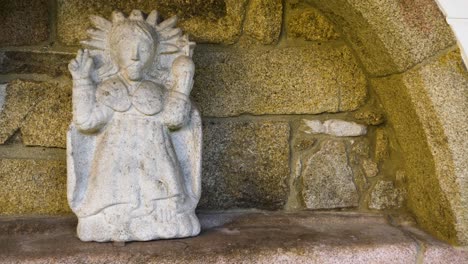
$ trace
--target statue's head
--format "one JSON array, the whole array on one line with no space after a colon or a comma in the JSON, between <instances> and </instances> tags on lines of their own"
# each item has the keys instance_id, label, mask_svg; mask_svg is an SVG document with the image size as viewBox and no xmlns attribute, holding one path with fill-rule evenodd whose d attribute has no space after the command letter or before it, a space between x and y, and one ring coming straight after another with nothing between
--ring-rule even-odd
<instances>
[{"instance_id":1,"label":"statue's head","mask_svg":"<svg viewBox=\"0 0 468 264\"><path fill-rule=\"evenodd\" d=\"M137 81L147 78L160 78L163 82L170 81L168 78L172 63L178 56L191 56L195 43L189 41L187 35L182 35L182 31L176 27L177 17L171 17L159 23L158 13L154 10L145 18L142 12L138 10L133 10L128 17L118 11L113 12L111 21L99 16L91 16L91 21L94 27L87 30L89 38L80 42L86 47L90 49L94 60L97 66L97 71L95 77L97 81L105 79L120 73L130 80Z\"/></svg>"},{"instance_id":2,"label":"statue's head","mask_svg":"<svg viewBox=\"0 0 468 264\"><path fill-rule=\"evenodd\" d=\"M113 26L109 38L110 51L112 59L117 65L121 74L130 80L137 81L142 79L144 75L144 71L148 69L153 61L156 52L157 38L155 30L145 22L140 11L135 12L134 10L128 20L120 13L114 13L113 18Z\"/></svg>"}]
</instances>

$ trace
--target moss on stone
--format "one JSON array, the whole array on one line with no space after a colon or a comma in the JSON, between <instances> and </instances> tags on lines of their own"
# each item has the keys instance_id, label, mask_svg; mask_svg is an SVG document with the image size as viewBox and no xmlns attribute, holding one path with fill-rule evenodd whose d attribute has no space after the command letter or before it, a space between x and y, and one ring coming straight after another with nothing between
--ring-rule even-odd
<instances>
[{"instance_id":1,"label":"moss on stone","mask_svg":"<svg viewBox=\"0 0 468 264\"><path fill-rule=\"evenodd\" d=\"M388 77L390 78L374 79L372 85L381 101L388 116L389 123L393 128L395 132L395 136L401 148L405 158L405 162L404 167L408 185L408 207L415 215L419 225L438 237L447 241L454 243L458 240L455 227L455 220L451 206L445 194L440 185L436 172L434 160L424 132L424 128L419 116L415 109L412 97L408 94L407 87L400 76ZM422 97L417 100L424 100Z\"/></svg>"},{"instance_id":2,"label":"moss on stone","mask_svg":"<svg viewBox=\"0 0 468 264\"><path fill-rule=\"evenodd\" d=\"M363 63L368 72L374 75L385 75L396 72L401 72L406 70L437 52L454 44L455 40L453 35L442 14L433 0L395 1L386 1L384 5L382 1L372 0L361 1L349 0L330 0L324 1L308 0L313 4L328 15L331 19L341 30Z\"/></svg>"},{"instance_id":3,"label":"moss on stone","mask_svg":"<svg viewBox=\"0 0 468 264\"><path fill-rule=\"evenodd\" d=\"M38 103L25 119L21 127L23 143L27 145L31 145L49 147L55 147L66 148L66 133L72 118L72 101L71 103L72 85L71 80L62 80L62 82L52 83L44 99Z\"/></svg>"},{"instance_id":4,"label":"moss on stone","mask_svg":"<svg viewBox=\"0 0 468 264\"><path fill-rule=\"evenodd\" d=\"M191 40L198 42L211 43L234 43L240 35L242 23L245 11L246 0L220 0L200 1L196 0L184 1L180 0L172 1L136 0L124 1L120 0L98 1L65 0L59 2L58 13L58 20L57 27L58 37L61 42L68 45L77 45L79 41L87 38L86 29L90 27L89 15L100 15L109 20L113 10L120 10L128 14L134 9L138 9L148 13L154 10L158 10L163 18L168 18L176 14L180 19L178 26L180 26L182 30L190 35Z\"/></svg>"},{"instance_id":5,"label":"moss on stone","mask_svg":"<svg viewBox=\"0 0 468 264\"><path fill-rule=\"evenodd\" d=\"M313 114L325 112L336 112L354 110L364 103L367 95L367 89L365 77L349 49L344 45L320 45L315 44L305 47L266 48L255 46L248 49L225 49L200 47L195 52L194 59L196 66L195 85L192 95L199 104L204 115L217 117L226 116L233 116L245 113L258 115L265 114Z\"/></svg>"},{"instance_id":6,"label":"moss on stone","mask_svg":"<svg viewBox=\"0 0 468 264\"><path fill-rule=\"evenodd\" d=\"M334 25L323 15L318 10L307 5L302 2L298 3L289 3L287 15L287 34L288 38L301 38L310 41L326 41L335 39L339 37L339 33L335 29Z\"/></svg>"},{"instance_id":7,"label":"moss on stone","mask_svg":"<svg viewBox=\"0 0 468 264\"><path fill-rule=\"evenodd\" d=\"M283 7L282 0L251 0L244 24L244 32L264 44L271 44L277 41L280 35L282 23Z\"/></svg>"},{"instance_id":8,"label":"moss on stone","mask_svg":"<svg viewBox=\"0 0 468 264\"><path fill-rule=\"evenodd\" d=\"M26 215L30 214L34 215L43 214L47 215L66 214L70 212L67 202L66 193L66 161L40 160L6 159L0 159L0 196L0 215Z\"/></svg>"}]
</instances>

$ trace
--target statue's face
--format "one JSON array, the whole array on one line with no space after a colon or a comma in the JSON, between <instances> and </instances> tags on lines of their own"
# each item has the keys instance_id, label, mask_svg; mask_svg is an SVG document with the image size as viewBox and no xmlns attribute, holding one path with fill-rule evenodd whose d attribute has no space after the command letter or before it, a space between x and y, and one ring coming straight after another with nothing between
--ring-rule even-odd
<instances>
[{"instance_id":1,"label":"statue's face","mask_svg":"<svg viewBox=\"0 0 468 264\"><path fill-rule=\"evenodd\" d=\"M124 76L130 80L134 81L138 81L142 79L144 75L144 71L149 67L154 57L154 46L153 42L149 40L140 34L136 33L128 36L118 42L114 48L117 49L115 53L116 58L115 58L119 66L121 72Z\"/></svg>"}]
</instances>

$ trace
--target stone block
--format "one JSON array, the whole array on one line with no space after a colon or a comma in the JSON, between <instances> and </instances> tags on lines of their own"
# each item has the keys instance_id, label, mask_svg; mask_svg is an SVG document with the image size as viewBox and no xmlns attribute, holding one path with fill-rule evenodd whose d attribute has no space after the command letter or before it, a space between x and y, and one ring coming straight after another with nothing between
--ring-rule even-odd
<instances>
[{"instance_id":1,"label":"stone block","mask_svg":"<svg viewBox=\"0 0 468 264\"><path fill-rule=\"evenodd\" d=\"M467 96L468 76L458 51L454 50L428 63L422 67L414 69L403 74L384 78L374 79L372 85L383 106L405 158L405 172L408 183L408 205L415 215L419 224L436 236L454 243L468 243L468 222L466 201L468 201L468 184L466 180L467 170L466 161L468 146Z\"/></svg>"},{"instance_id":2,"label":"stone block","mask_svg":"<svg viewBox=\"0 0 468 264\"><path fill-rule=\"evenodd\" d=\"M335 29L334 25L323 15L316 9L309 6L303 2L296 1L288 3L288 8L286 17L287 38L297 38L304 39L308 41L325 41L337 39L340 35Z\"/></svg>"},{"instance_id":3,"label":"stone block","mask_svg":"<svg viewBox=\"0 0 468 264\"><path fill-rule=\"evenodd\" d=\"M42 160L20 159L0 159L0 180L2 183L0 186L0 215L18 215L63 214L69 212L66 195L66 164L64 160Z\"/></svg>"},{"instance_id":4,"label":"stone block","mask_svg":"<svg viewBox=\"0 0 468 264\"><path fill-rule=\"evenodd\" d=\"M287 200L288 192L287 182L289 177L289 126L287 122L264 121L257 122L238 120L228 121L205 121L203 130L204 136L204 142L202 186L202 196L199 207L205 209L249 208L270 209L281 209Z\"/></svg>"},{"instance_id":5,"label":"stone block","mask_svg":"<svg viewBox=\"0 0 468 264\"><path fill-rule=\"evenodd\" d=\"M283 7L282 0L254 0L250 2L248 11L247 12L244 24L244 32L248 35L256 39L264 44L271 44L277 41L279 37L281 31L283 12Z\"/></svg>"},{"instance_id":6,"label":"stone block","mask_svg":"<svg viewBox=\"0 0 468 264\"><path fill-rule=\"evenodd\" d=\"M38 103L46 97L48 90L52 87L46 83L35 82L16 80L7 84L4 90L3 105L2 110L0 113L0 143L3 144L21 127L26 117Z\"/></svg>"},{"instance_id":7,"label":"stone block","mask_svg":"<svg viewBox=\"0 0 468 264\"><path fill-rule=\"evenodd\" d=\"M60 83L53 83L47 94L47 96L37 104L24 120L21 129L23 143L27 145L35 145L40 146L66 148L66 133L72 118L72 96L72 85L70 81L64 81Z\"/></svg>"},{"instance_id":8,"label":"stone block","mask_svg":"<svg viewBox=\"0 0 468 264\"><path fill-rule=\"evenodd\" d=\"M0 53L0 74L30 74L34 73L41 74L46 74L55 77L64 74L68 76L69 74L67 66L68 62L76 56L66 54L46 52L42 53L38 52L22 51L4 51Z\"/></svg>"},{"instance_id":9,"label":"stone block","mask_svg":"<svg viewBox=\"0 0 468 264\"><path fill-rule=\"evenodd\" d=\"M394 209L401 208L403 204L404 200L404 194L405 194L404 190L395 187L394 183L391 181L378 181L375 185L371 193L371 198L369 208L381 210L386 209Z\"/></svg>"},{"instance_id":10,"label":"stone block","mask_svg":"<svg viewBox=\"0 0 468 264\"><path fill-rule=\"evenodd\" d=\"M17 80L9 83L6 88L3 110L0 114L0 143L4 144L16 131L21 130L22 142L27 145L65 148L66 144L66 132L71 119L71 83L64 78L59 80L43 82L36 82Z\"/></svg>"},{"instance_id":11,"label":"stone block","mask_svg":"<svg viewBox=\"0 0 468 264\"><path fill-rule=\"evenodd\" d=\"M326 140L321 146L319 150L311 155L304 157L304 167L302 173L303 188L302 195L307 208L312 209L324 209L339 208L354 207L358 206L358 202L359 198L356 186L353 181L353 174L352 169L348 163L348 159L345 142L340 141L330 140Z\"/></svg>"},{"instance_id":12,"label":"stone block","mask_svg":"<svg viewBox=\"0 0 468 264\"><path fill-rule=\"evenodd\" d=\"M48 0L37 0L33 1L25 0L17 0L13 1L9 0L0 0L0 45L7 46L28 45L32 45L48 40L49 28L48 21L49 17L48 6Z\"/></svg>"},{"instance_id":13,"label":"stone block","mask_svg":"<svg viewBox=\"0 0 468 264\"><path fill-rule=\"evenodd\" d=\"M371 0L331 0L329 1L309 1L323 11L327 12L334 23L342 29L343 34L357 53L367 71L373 75L385 75L396 72L402 72L432 56L441 50L455 44L455 39L453 34L434 0L409 0L401 1L393 0L389 1Z\"/></svg>"},{"instance_id":14,"label":"stone block","mask_svg":"<svg viewBox=\"0 0 468 264\"><path fill-rule=\"evenodd\" d=\"M86 29L91 26L89 19L89 15L99 15L109 19L112 12L117 9L129 14L134 8L148 13L153 10L158 10L163 18L168 18L176 14L180 19L179 25L184 32L188 33L192 41L203 43L223 43L227 44L234 43L240 34L245 11L246 0L223 0L205 1L191 0L187 1L179 0L174 1L168 0L159 1L155 0L136 0L124 1L120 0L98 1L64 0L60 0L58 6L58 23L57 28L59 40L63 43L69 45L77 45L80 40L86 39Z\"/></svg>"},{"instance_id":15,"label":"stone block","mask_svg":"<svg viewBox=\"0 0 468 264\"><path fill-rule=\"evenodd\" d=\"M268 48L233 49L229 50L213 47L200 47L195 51L194 59L196 66L195 85L192 95L199 104L204 115L221 117L228 116L234 116L246 113L255 115L272 114L315 114L325 112L351 111L356 109L363 104L367 94L366 81L364 76L350 50L345 45L333 46L312 44L306 47L289 47L272 49Z\"/></svg>"}]
</instances>

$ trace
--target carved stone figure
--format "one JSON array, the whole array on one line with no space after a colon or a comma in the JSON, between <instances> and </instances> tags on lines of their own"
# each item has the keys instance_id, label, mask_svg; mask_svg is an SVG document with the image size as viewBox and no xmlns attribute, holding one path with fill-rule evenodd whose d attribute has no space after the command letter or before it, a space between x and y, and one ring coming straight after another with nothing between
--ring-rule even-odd
<instances>
[{"instance_id":1,"label":"carved stone figure","mask_svg":"<svg viewBox=\"0 0 468 264\"><path fill-rule=\"evenodd\" d=\"M191 57L195 44L175 26L177 21L176 16L158 24L158 15L156 11L151 12L146 19L140 11L134 9L127 19L120 11L112 13L112 22L97 16L90 17L95 28L87 30L91 39L82 42L88 49L79 50L77 57L70 62L69 69L73 78L73 120L67 136L68 196L70 207L79 219L77 230L78 236L83 241L139 241L194 236L200 232L200 223L194 212L200 197L201 147L201 120L200 115L188 98L193 85L194 65Z\"/></svg>"}]
</instances>

